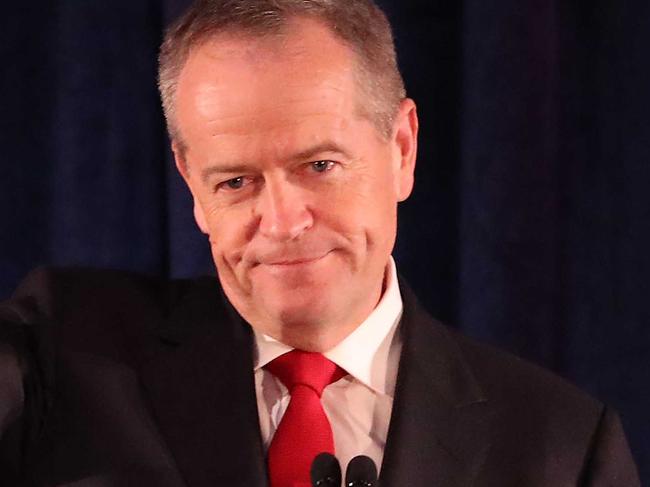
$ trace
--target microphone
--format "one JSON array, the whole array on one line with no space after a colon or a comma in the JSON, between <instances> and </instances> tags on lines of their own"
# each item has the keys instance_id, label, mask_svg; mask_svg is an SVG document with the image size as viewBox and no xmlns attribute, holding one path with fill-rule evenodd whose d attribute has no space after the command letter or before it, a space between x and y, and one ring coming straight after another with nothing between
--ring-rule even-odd
<instances>
[{"instance_id":1,"label":"microphone","mask_svg":"<svg viewBox=\"0 0 650 487\"><path fill-rule=\"evenodd\" d=\"M339 463L335 456L329 453L323 452L316 456L311 465L310 472L311 483L312 487L340 487L341 485L342 475Z\"/></svg>"},{"instance_id":2,"label":"microphone","mask_svg":"<svg viewBox=\"0 0 650 487\"><path fill-rule=\"evenodd\" d=\"M364 455L359 455L350 460L346 470L345 483L345 487L377 487L377 469L372 459Z\"/></svg>"}]
</instances>

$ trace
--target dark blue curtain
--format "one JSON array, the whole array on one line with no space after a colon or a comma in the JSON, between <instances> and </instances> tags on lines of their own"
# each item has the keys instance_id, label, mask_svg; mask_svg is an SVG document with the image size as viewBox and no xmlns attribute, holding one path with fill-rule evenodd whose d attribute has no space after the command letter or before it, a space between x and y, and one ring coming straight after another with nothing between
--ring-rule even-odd
<instances>
[{"instance_id":1,"label":"dark blue curtain","mask_svg":"<svg viewBox=\"0 0 650 487\"><path fill-rule=\"evenodd\" d=\"M422 126L416 188L412 198L400 208L400 231L396 253L399 266L433 314L469 333L552 369L620 410L645 482L650 482L650 387L650 314L648 310L650 267L650 63L650 4L644 0L616 1L504 0L496 3L477 0L380 1L394 22L400 59L410 93L418 103ZM187 0L89 2L60 0L6 6L0 21L0 55L4 66L0 78L0 297L5 297L28 270L40 264L106 266L171 276L185 276L213 272L207 244L193 225L190 200L171 163L155 86L156 54L163 27L187 4Z\"/></svg>"}]
</instances>

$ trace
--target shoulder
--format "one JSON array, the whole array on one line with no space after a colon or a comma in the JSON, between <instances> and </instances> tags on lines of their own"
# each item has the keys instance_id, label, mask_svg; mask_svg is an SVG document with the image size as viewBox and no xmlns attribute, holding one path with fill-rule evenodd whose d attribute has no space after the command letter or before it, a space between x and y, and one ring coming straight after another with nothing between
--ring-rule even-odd
<instances>
[{"instance_id":1,"label":"shoulder","mask_svg":"<svg viewBox=\"0 0 650 487\"><path fill-rule=\"evenodd\" d=\"M617 412L558 375L508 353L448 330L447 332L457 344L462 355L469 365L486 398L491 415L491 429L494 440L492 454L496 465L511 462L518 464L540 463L538 476L560 476L567 472L575 472L586 484L592 481L594 485L639 486L638 474Z\"/></svg>"},{"instance_id":2,"label":"shoulder","mask_svg":"<svg viewBox=\"0 0 650 487\"><path fill-rule=\"evenodd\" d=\"M5 328L15 329L16 325L29 330L29 335L57 349L75 350L93 353L134 350L159 344L159 330L164 328L181 304L196 296L212 296L211 302L219 306L216 316L224 314L220 288L217 278L209 277L194 279L167 279L133 272L84 268L65 268L43 267L32 271L19 285L11 299L0 304L0 320ZM192 306L185 306L186 313L191 310Z\"/></svg>"},{"instance_id":3,"label":"shoulder","mask_svg":"<svg viewBox=\"0 0 650 487\"><path fill-rule=\"evenodd\" d=\"M121 309L136 309L146 307L158 308L163 312L170 310L188 294L202 288L219 291L219 286L216 279L208 276L196 279L167 279L156 276L128 271L75 267L40 267L29 273L18 286L11 299L1 304L4 319L18 319L29 322L34 313L51 317L66 317L89 312L95 313Z\"/></svg>"},{"instance_id":4,"label":"shoulder","mask_svg":"<svg viewBox=\"0 0 650 487\"><path fill-rule=\"evenodd\" d=\"M556 374L511 354L466 336L436 321L421 307L412 293L406 289L404 303L404 349L415 356L420 366L417 370L433 378L428 383L446 391L447 404L459 415L461 410L470 417L481 418L479 423L491 445L484 471L485 479L496 480L506 475L520 474L526 485L561 485L560 479L589 480L598 485L639 485L635 466L618 415L607 406ZM412 364L414 360L403 355L406 363ZM425 367L441 370L423 372ZM550 479L546 484L539 479Z\"/></svg>"},{"instance_id":5,"label":"shoulder","mask_svg":"<svg viewBox=\"0 0 650 487\"><path fill-rule=\"evenodd\" d=\"M162 303L182 294L193 283L188 280L176 280L168 281L158 277L133 272L113 270L75 267L39 267L28 274L20 283L11 299L4 305L22 303L23 310L28 311L30 307L43 313L52 314L63 312L66 308L101 304L108 301L112 303L128 301L129 304L139 301L154 301Z\"/></svg>"},{"instance_id":6,"label":"shoulder","mask_svg":"<svg viewBox=\"0 0 650 487\"><path fill-rule=\"evenodd\" d=\"M455 331L447 329L447 333L456 344L485 396L494 414L495 420L502 425L509 424L518 425L513 431L544 437L551 443L559 443L567 445L574 439L581 445L588 443L607 411L606 404L583 391L569 381L550 371L520 358L512 354L462 335ZM516 442L517 438L513 436L512 441Z\"/></svg>"},{"instance_id":7,"label":"shoulder","mask_svg":"<svg viewBox=\"0 0 650 487\"><path fill-rule=\"evenodd\" d=\"M474 339L432 318L406 284L400 282L404 301L403 330L406 351L420 357L423 364L425 360L439 368L444 367L445 375L457 378L457 382L471 383L476 396L483 397L496 408L511 409L519 414L534 414L536 410L544 410L544 414L571 415L579 411L594 419L601 415L604 405L556 374L510 353ZM548 407L560 403L564 406L556 409Z\"/></svg>"},{"instance_id":8,"label":"shoulder","mask_svg":"<svg viewBox=\"0 0 650 487\"><path fill-rule=\"evenodd\" d=\"M603 404L557 374L508 352L478 341L446 327L446 332L457 345L462 354L464 360L468 363L487 396L495 400L507 398L509 402L518 401L530 408L535 406L530 403L532 399L543 406L548 403L556 403L559 399L566 405L575 404L581 411L590 410L596 415L601 411Z\"/></svg>"}]
</instances>

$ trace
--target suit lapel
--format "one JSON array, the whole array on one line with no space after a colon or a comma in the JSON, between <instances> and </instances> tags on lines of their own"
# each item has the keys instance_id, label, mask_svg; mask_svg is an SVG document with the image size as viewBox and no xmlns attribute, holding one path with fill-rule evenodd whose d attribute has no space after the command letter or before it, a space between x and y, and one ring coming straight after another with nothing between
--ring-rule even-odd
<instances>
[{"instance_id":1,"label":"suit lapel","mask_svg":"<svg viewBox=\"0 0 650 487\"><path fill-rule=\"evenodd\" d=\"M185 481L192 487L204 487L221 485L236 486L266 486L263 448L260 436L253 375L252 340L249 328L226 302L214 280L205 280L185 296L172 314L170 321L161 333L161 339L168 344L167 349L143 369L142 379L160 429Z\"/></svg>"},{"instance_id":2,"label":"suit lapel","mask_svg":"<svg viewBox=\"0 0 650 487\"><path fill-rule=\"evenodd\" d=\"M401 330L403 341L395 398L381 473L382 487L416 486L432 486L438 487L470 485L485 459L489 447L487 435L488 417L485 397L449 332L440 324L431 319L405 284L400 282L404 303Z\"/></svg>"},{"instance_id":3,"label":"suit lapel","mask_svg":"<svg viewBox=\"0 0 650 487\"><path fill-rule=\"evenodd\" d=\"M168 347L143 368L142 379L163 437L189 487L228 486L267 486L264 453L259 428L253 375L252 340L250 330L228 303L214 280L201 282L184 297L160 335ZM394 403L380 479L382 487L423 486L448 487L470 485L485 459L489 447L487 432L489 422L487 401L449 331L430 318L404 283L400 282L404 305L401 329L403 344Z\"/></svg>"}]
</instances>

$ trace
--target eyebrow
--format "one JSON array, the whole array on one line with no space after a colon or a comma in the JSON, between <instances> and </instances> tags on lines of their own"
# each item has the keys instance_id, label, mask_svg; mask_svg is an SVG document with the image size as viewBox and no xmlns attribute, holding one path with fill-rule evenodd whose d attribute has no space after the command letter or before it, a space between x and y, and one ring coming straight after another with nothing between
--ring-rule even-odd
<instances>
[{"instance_id":1,"label":"eyebrow","mask_svg":"<svg viewBox=\"0 0 650 487\"><path fill-rule=\"evenodd\" d=\"M290 159L295 160L305 160L310 159L320 154L327 153L338 153L342 155L347 158L351 156L341 147L337 144L332 141L325 141L314 146L300 152L291 157Z\"/></svg>"},{"instance_id":2,"label":"eyebrow","mask_svg":"<svg viewBox=\"0 0 650 487\"><path fill-rule=\"evenodd\" d=\"M342 155L347 158L350 158L349 154L337 144L332 141L325 141L314 146L301 151L289 157L289 160L296 161L311 159L320 154L327 153L337 153ZM201 171L201 179L203 183L207 183L210 177L215 174L237 174L251 172L251 166L244 164L221 164L217 163L206 168Z\"/></svg>"}]
</instances>

